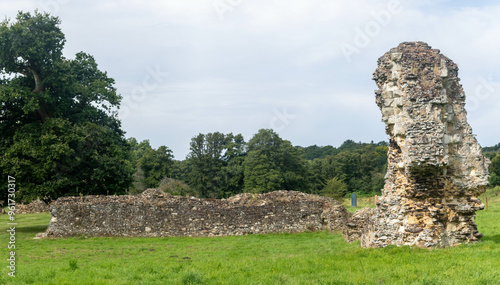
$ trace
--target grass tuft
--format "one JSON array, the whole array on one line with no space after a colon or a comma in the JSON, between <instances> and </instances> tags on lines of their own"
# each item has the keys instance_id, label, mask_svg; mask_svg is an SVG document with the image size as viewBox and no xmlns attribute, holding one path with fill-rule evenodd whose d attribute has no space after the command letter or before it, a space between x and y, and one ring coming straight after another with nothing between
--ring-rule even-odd
<instances>
[{"instance_id":1,"label":"grass tuft","mask_svg":"<svg viewBox=\"0 0 500 285\"><path fill-rule=\"evenodd\" d=\"M69 269L74 271L74 270L78 269L78 265L76 260L72 259L70 260L69 261Z\"/></svg>"},{"instance_id":2,"label":"grass tuft","mask_svg":"<svg viewBox=\"0 0 500 285\"><path fill-rule=\"evenodd\" d=\"M205 281L202 275L197 272L192 271L188 271L190 272L185 273L182 279L182 284L185 285L201 285L205 284Z\"/></svg>"}]
</instances>

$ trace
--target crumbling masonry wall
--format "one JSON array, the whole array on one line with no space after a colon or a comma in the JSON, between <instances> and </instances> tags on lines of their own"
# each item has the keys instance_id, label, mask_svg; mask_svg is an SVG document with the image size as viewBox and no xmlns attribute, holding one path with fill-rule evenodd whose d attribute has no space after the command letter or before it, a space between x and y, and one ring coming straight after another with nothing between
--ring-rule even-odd
<instances>
[{"instance_id":1,"label":"crumbling masonry wall","mask_svg":"<svg viewBox=\"0 0 500 285\"><path fill-rule=\"evenodd\" d=\"M382 113L382 119L386 124L386 131L390 138L386 183L377 205L377 210L362 233L361 245L367 247L378 247L392 244L399 245L413 245L423 247L433 247L452 246L466 242L476 242L483 236L478 231L474 222L475 212L485 207L477 197L484 192L488 182L488 160L483 155L470 126L467 122L465 107L465 95L459 82L457 65L439 51L422 42L405 42L380 57L373 77L379 88L376 92L376 102Z\"/></svg>"},{"instance_id":2,"label":"crumbling masonry wall","mask_svg":"<svg viewBox=\"0 0 500 285\"><path fill-rule=\"evenodd\" d=\"M26 214L39 213L48 212L49 210L49 205L43 201L41 201L38 197L37 199L28 204L17 204L16 207L15 212L18 214Z\"/></svg>"},{"instance_id":3,"label":"crumbling masonry wall","mask_svg":"<svg viewBox=\"0 0 500 285\"><path fill-rule=\"evenodd\" d=\"M372 218L375 216L377 210L372 208L363 208L355 211L353 215L348 218L346 225L343 230L343 239L350 243L361 239L364 230L367 229L370 223L374 223Z\"/></svg>"},{"instance_id":4,"label":"crumbling masonry wall","mask_svg":"<svg viewBox=\"0 0 500 285\"><path fill-rule=\"evenodd\" d=\"M327 230L341 230L350 214L343 205L333 199L329 198L292 191L277 191L258 195L242 194L226 199L203 199L174 196L150 189L139 196L89 196L60 198L51 204L51 221L45 236L59 237L83 235L90 236L166 237L171 236L188 236L197 237L296 232Z\"/></svg>"}]
</instances>

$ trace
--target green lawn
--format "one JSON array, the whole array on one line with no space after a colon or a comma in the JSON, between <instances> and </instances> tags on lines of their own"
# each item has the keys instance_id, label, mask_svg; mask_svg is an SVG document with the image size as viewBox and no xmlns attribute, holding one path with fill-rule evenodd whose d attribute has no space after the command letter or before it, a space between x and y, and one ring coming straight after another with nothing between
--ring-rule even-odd
<instances>
[{"instance_id":1,"label":"green lawn","mask_svg":"<svg viewBox=\"0 0 500 285\"><path fill-rule=\"evenodd\" d=\"M430 251L424 249L404 247L392 247L381 249L364 249L359 247L359 242L349 244L343 241L341 234L322 232L294 234L253 235L236 237L202 238L75 238L33 240L34 234L44 231L50 219L49 214L30 214L17 216L16 241L16 278L8 277L8 250L7 215L0 216L0 242L2 249L0 264L0 284L274 284L500 284L500 199L490 198L489 211L480 211L476 220L480 230L484 235L483 241L477 244Z\"/></svg>"}]
</instances>

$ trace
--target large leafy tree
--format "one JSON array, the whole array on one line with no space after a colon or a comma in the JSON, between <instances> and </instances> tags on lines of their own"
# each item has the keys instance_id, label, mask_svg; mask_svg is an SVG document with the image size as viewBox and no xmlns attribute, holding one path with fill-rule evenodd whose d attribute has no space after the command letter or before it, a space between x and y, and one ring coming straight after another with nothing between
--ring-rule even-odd
<instances>
[{"instance_id":1,"label":"large leafy tree","mask_svg":"<svg viewBox=\"0 0 500 285\"><path fill-rule=\"evenodd\" d=\"M250 139L247 145L248 149L248 155L244 163L244 185L246 191L259 193L277 190L296 190L309 192L308 173L302 150L295 147L288 141L281 139L277 133L270 129L262 129Z\"/></svg>"},{"instance_id":2,"label":"large leafy tree","mask_svg":"<svg viewBox=\"0 0 500 285\"><path fill-rule=\"evenodd\" d=\"M222 196L223 179L221 171L224 164L224 150L226 143L225 135L219 132L202 134L192 138L190 145L190 152L188 156L188 160L191 167L190 180L192 186L199 191L202 197L216 198Z\"/></svg>"},{"instance_id":3,"label":"large leafy tree","mask_svg":"<svg viewBox=\"0 0 500 285\"><path fill-rule=\"evenodd\" d=\"M222 170L223 175L224 179L224 195L225 197L243 192L244 184L244 169L243 164L245 159L247 155L246 148L246 142L241 134L234 135L231 133L226 136L226 148L224 158L225 164Z\"/></svg>"},{"instance_id":4,"label":"large leafy tree","mask_svg":"<svg viewBox=\"0 0 500 285\"><path fill-rule=\"evenodd\" d=\"M134 177L135 178L133 193L141 192L147 188L151 188L158 187L162 179L172 175L173 161L173 155L171 150L165 146L161 146L156 149L151 147L149 140L145 140L139 143L135 138L129 138L128 142L132 148L132 156L131 163L135 170Z\"/></svg>"},{"instance_id":5,"label":"large leafy tree","mask_svg":"<svg viewBox=\"0 0 500 285\"><path fill-rule=\"evenodd\" d=\"M260 151L251 151L245 160L244 165L244 184L246 192L256 193L260 193L287 189L282 186L284 181L284 180L276 163L265 154Z\"/></svg>"},{"instance_id":6,"label":"large leafy tree","mask_svg":"<svg viewBox=\"0 0 500 285\"><path fill-rule=\"evenodd\" d=\"M48 14L36 12L32 14L19 12L14 22L7 20L0 23L0 131L2 135L0 139L1 171L3 176L8 175L15 176L18 183L18 196L25 202L37 197L49 200L65 195L88 194L124 193L131 181L132 168L128 160L130 151L116 113L121 97L113 86L114 80L98 69L97 63L91 55L81 52L72 59L65 59L62 53L65 42L65 38L59 26L59 19Z\"/></svg>"},{"instance_id":7,"label":"large leafy tree","mask_svg":"<svg viewBox=\"0 0 500 285\"><path fill-rule=\"evenodd\" d=\"M227 135L219 132L200 134L192 138L190 145L190 152L187 159L191 172L189 179L190 185L198 191L202 197L219 198L242 192L243 182L243 162L245 154L245 143L242 134L234 135L231 133Z\"/></svg>"}]
</instances>

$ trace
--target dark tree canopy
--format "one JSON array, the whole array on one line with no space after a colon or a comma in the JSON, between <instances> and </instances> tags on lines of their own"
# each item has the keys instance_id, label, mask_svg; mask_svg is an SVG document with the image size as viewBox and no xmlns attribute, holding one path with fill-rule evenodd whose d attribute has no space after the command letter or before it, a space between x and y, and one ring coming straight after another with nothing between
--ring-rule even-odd
<instances>
[{"instance_id":1,"label":"dark tree canopy","mask_svg":"<svg viewBox=\"0 0 500 285\"><path fill-rule=\"evenodd\" d=\"M131 162L132 167L135 169L133 188L131 192L134 193L139 193L143 191L147 188L155 188L159 186L161 180L165 178L171 177L173 165L174 164L172 151L167 146L161 146L156 149L151 147L149 140L145 140L139 143L135 138L129 138L128 142L132 149Z\"/></svg>"},{"instance_id":2,"label":"dark tree canopy","mask_svg":"<svg viewBox=\"0 0 500 285\"><path fill-rule=\"evenodd\" d=\"M261 129L252 138L248 143L248 155L244 163L244 175L245 191L258 193L279 190L289 190L308 191L308 176L306 164L302 150L292 146L289 141L281 139L277 133L270 129Z\"/></svg>"},{"instance_id":3,"label":"dark tree canopy","mask_svg":"<svg viewBox=\"0 0 500 285\"><path fill-rule=\"evenodd\" d=\"M500 186L500 151L499 149L495 157L491 160L490 171L490 176L489 183L490 181L490 186Z\"/></svg>"},{"instance_id":4,"label":"dark tree canopy","mask_svg":"<svg viewBox=\"0 0 500 285\"><path fill-rule=\"evenodd\" d=\"M368 143L356 143L352 140L348 140L342 144L339 148L334 151L335 154L331 155L311 161L310 168L312 185L311 185L313 193L322 193L328 182L335 178L347 185L347 193L357 192L359 194L379 194L384 185L384 176L386 171L387 157L387 147L384 142L366 144Z\"/></svg>"},{"instance_id":5,"label":"dark tree canopy","mask_svg":"<svg viewBox=\"0 0 500 285\"><path fill-rule=\"evenodd\" d=\"M129 147L123 136L123 132L116 112L121 99L113 86L114 80L98 69L98 65L92 56L82 52L77 54L74 59L65 59L62 53L65 42L65 38L59 26L59 19L48 14L36 11L32 14L19 12L15 21L5 20L0 25L0 100L1 104L0 123L1 138L0 143L2 175L15 176L19 185L18 197L25 201L40 197L48 200L67 195L88 194L124 193L131 181L131 169L129 161Z\"/></svg>"},{"instance_id":6,"label":"dark tree canopy","mask_svg":"<svg viewBox=\"0 0 500 285\"><path fill-rule=\"evenodd\" d=\"M245 154L245 143L242 135L225 134L218 132L212 133L200 134L192 138L190 145L190 152L187 158L190 170L189 178L191 186L199 192L201 197L220 198L229 196L241 192L243 184L243 170L242 165Z\"/></svg>"},{"instance_id":7,"label":"dark tree canopy","mask_svg":"<svg viewBox=\"0 0 500 285\"><path fill-rule=\"evenodd\" d=\"M362 194L379 194L384 184L384 176L386 171L387 153L387 143L383 142L375 143L357 143L351 140L346 141L341 147L337 148L330 146L320 147L316 146L300 147L293 146L290 141L282 139L276 132L270 129L260 129L246 144L241 135L225 135L218 132L206 134L199 134L191 139L191 151L185 161L174 161L173 168L173 178L185 181L203 197L226 197L243 192L261 193L277 190L292 190L338 197L355 192ZM312 160L307 160L306 157L316 157Z\"/></svg>"}]
</instances>

